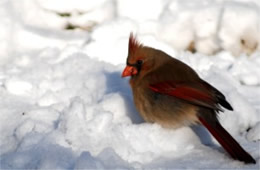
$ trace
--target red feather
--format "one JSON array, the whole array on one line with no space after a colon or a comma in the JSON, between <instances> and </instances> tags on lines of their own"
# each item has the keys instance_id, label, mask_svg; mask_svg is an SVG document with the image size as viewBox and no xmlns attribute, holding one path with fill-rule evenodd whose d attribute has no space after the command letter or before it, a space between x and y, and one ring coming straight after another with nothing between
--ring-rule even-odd
<instances>
[{"instance_id":1,"label":"red feather","mask_svg":"<svg viewBox=\"0 0 260 170\"><path fill-rule=\"evenodd\" d=\"M137 40L136 37L132 34L134 33L131 33L129 39L129 53L133 54L133 52L134 54L136 50L142 46Z\"/></svg>"},{"instance_id":2,"label":"red feather","mask_svg":"<svg viewBox=\"0 0 260 170\"><path fill-rule=\"evenodd\" d=\"M206 120L201 117L199 117L199 120L208 130L216 139L231 156L233 158L237 160L243 161L246 163L256 163L252 156L247 153L236 141L221 125L219 122L215 122L217 123L214 125L212 125L206 121Z\"/></svg>"},{"instance_id":3,"label":"red feather","mask_svg":"<svg viewBox=\"0 0 260 170\"><path fill-rule=\"evenodd\" d=\"M156 92L167 95L176 97L177 98L185 100L194 104L200 105L208 107L219 110L219 108L217 107L215 99L212 96L205 92L196 88L188 86L189 85L183 84L178 84L170 82L162 82L164 83L159 83L148 86L155 92Z\"/></svg>"}]
</instances>

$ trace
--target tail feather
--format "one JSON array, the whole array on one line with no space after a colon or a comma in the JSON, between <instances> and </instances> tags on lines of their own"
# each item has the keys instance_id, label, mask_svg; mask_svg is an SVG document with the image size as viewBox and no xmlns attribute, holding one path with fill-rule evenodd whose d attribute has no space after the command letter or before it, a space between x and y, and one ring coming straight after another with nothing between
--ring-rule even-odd
<instances>
[{"instance_id":1,"label":"tail feather","mask_svg":"<svg viewBox=\"0 0 260 170\"><path fill-rule=\"evenodd\" d=\"M209 124L206 120L201 117L199 117L200 122L205 126L208 130L216 139L222 146L230 155L232 158L237 160L242 161L246 163L253 163L255 164L256 162L251 155L246 152L231 135L223 128L219 122L216 122L215 126L214 127Z\"/></svg>"}]
</instances>

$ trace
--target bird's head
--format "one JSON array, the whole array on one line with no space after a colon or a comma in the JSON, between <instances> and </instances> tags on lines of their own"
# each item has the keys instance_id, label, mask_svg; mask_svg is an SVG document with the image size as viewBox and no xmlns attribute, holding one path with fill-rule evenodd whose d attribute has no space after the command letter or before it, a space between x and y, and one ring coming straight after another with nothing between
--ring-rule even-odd
<instances>
[{"instance_id":1,"label":"bird's head","mask_svg":"<svg viewBox=\"0 0 260 170\"><path fill-rule=\"evenodd\" d=\"M125 69L124 70L122 73L122 77L126 77L128 76L135 77L140 75L144 75L151 71L154 66L155 62L154 61L154 54L156 50L155 49L144 46L140 43L138 41L135 36L131 33L129 38L128 51L128 55Z\"/></svg>"}]
</instances>

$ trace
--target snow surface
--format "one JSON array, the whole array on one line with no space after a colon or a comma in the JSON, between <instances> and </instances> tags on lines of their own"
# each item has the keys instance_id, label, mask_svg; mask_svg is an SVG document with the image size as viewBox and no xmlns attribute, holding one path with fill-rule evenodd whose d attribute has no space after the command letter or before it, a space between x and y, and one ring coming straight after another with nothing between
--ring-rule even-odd
<instances>
[{"instance_id":1,"label":"snow surface","mask_svg":"<svg viewBox=\"0 0 260 170\"><path fill-rule=\"evenodd\" d=\"M1 169L191 169L260 169L260 73L260 4L258 0L156 0L152 1L144 0L27 0L20 1L9 0L1 0L0 5L0 95L0 151ZM246 165L241 162L232 160L203 127L198 126L175 129L164 129L158 125L143 122L135 108L128 80L120 77L125 64L127 52L127 41L131 31L137 33L140 41L147 45L158 48L190 65L206 80L223 92L234 108L234 112L226 111L219 115L222 124L256 160L257 164ZM67 30L68 25L73 25L77 29ZM193 54L185 49L198 52Z\"/></svg>"}]
</instances>

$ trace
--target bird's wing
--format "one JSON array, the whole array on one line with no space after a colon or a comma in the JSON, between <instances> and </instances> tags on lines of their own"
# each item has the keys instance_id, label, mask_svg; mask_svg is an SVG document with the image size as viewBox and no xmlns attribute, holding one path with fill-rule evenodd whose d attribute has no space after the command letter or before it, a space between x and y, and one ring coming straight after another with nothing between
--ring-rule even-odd
<instances>
[{"instance_id":1,"label":"bird's wing","mask_svg":"<svg viewBox=\"0 0 260 170\"><path fill-rule=\"evenodd\" d=\"M185 83L164 82L163 82L161 82L154 84L150 84L149 87L152 91L162 94L172 96L186 101L192 104L201 106L209 108L220 111L222 111L218 104L217 98L213 95L211 95L209 90L208 90L202 85L193 83L192 85Z\"/></svg>"}]
</instances>

